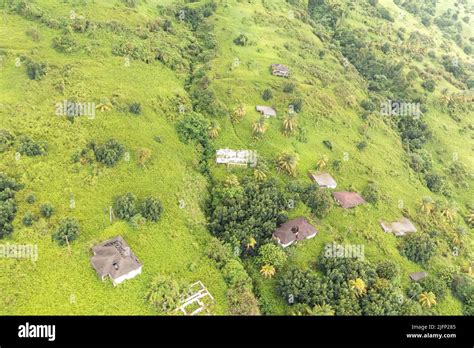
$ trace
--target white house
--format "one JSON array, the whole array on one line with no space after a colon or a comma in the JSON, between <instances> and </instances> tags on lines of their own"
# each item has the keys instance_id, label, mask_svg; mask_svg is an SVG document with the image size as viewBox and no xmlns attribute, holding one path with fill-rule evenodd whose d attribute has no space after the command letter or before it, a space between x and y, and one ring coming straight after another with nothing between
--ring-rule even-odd
<instances>
[{"instance_id":1,"label":"white house","mask_svg":"<svg viewBox=\"0 0 474 348\"><path fill-rule=\"evenodd\" d=\"M255 167L257 163L257 156L256 151L250 150L238 150L224 149L220 149L216 151L216 163L219 164L235 165L240 166L246 166Z\"/></svg>"}]
</instances>

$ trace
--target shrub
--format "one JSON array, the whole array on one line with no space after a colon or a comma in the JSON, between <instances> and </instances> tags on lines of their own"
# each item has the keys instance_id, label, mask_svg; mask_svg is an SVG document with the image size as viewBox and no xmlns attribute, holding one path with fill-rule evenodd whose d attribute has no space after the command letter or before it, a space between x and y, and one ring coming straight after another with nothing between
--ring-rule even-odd
<instances>
[{"instance_id":1,"label":"shrub","mask_svg":"<svg viewBox=\"0 0 474 348\"><path fill-rule=\"evenodd\" d=\"M208 244L206 249L206 253L208 257L216 262L219 268L221 268L233 257L231 249L228 244L224 244L218 238L213 238Z\"/></svg>"},{"instance_id":2,"label":"shrub","mask_svg":"<svg viewBox=\"0 0 474 348\"><path fill-rule=\"evenodd\" d=\"M44 155L46 153L47 149L47 145L44 143L37 142L27 136L23 136L19 139L20 143L18 149L17 149L20 154L26 155L31 157L36 156Z\"/></svg>"},{"instance_id":3,"label":"shrub","mask_svg":"<svg viewBox=\"0 0 474 348\"><path fill-rule=\"evenodd\" d=\"M248 37L244 34L240 34L238 37L233 40L234 44L242 46L246 46L248 43Z\"/></svg>"},{"instance_id":4,"label":"shrub","mask_svg":"<svg viewBox=\"0 0 474 348\"><path fill-rule=\"evenodd\" d=\"M359 142L356 146L359 151L363 151L367 146L367 142L366 141L363 141Z\"/></svg>"},{"instance_id":5,"label":"shrub","mask_svg":"<svg viewBox=\"0 0 474 348\"><path fill-rule=\"evenodd\" d=\"M419 232L421 233L410 234L404 238L400 247L400 252L405 256L412 261L420 263L426 263L435 253L437 247L435 242L429 234L423 232Z\"/></svg>"},{"instance_id":6,"label":"shrub","mask_svg":"<svg viewBox=\"0 0 474 348\"><path fill-rule=\"evenodd\" d=\"M114 212L117 217L124 220L130 220L137 212L137 199L135 195L131 193L127 193L127 194L117 197L114 202L113 207Z\"/></svg>"},{"instance_id":7,"label":"shrub","mask_svg":"<svg viewBox=\"0 0 474 348\"><path fill-rule=\"evenodd\" d=\"M277 287L278 292L283 296L287 303L292 304L302 303L310 305L314 304L313 296L315 292L320 290L318 284L318 277L312 270L304 269L292 268L281 274L278 280Z\"/></svg>"},{"instance_id":8,"label":"shrub","mask_svg":"<svg viewBox=\"0 0 474 348\"><path fill-rule=\"evenodd\" d=\"M40 80L46 75L49 70L49 66L45 63L39 62L34 62L30 60L27 60L26 64L27 72L29 79L34 80Z\"/></svg>"},{"instance_id":9,"label":"shrub","mask_svg":"<svg viewBox=\"0 0 474 348\"><path fill-rule=\"evenodd\" d=\"M301 112L301 111L303 107L303 99L299 98L294 100L293 100L291 104L289 104L293 106L293 110L298 113Z\"/></svg>"},{"instance_id":10,"label":"shrub","mask_svg":"<svg viewBox=\"0 0 474 348\"><path fill-rule=\"evenodd\" d=\"M138 102L134 102L129 105L129 112L130 112L137 115L141 114L141 104Z\"/></svg>"},{"instance_id":11,"label":"shrub","mask_svg":"<svg viewBox=\"0 0 474 348\"><path fill-rule=\"evenodd\" d=\"M146 296L147 301L159 312L164 314L168 314L178 306L183 296L186 292L185 286L179 282L167 276L160 275L153 279L150 285L150 287Z\"/></svg>"},{"instance_id":12,"label":"shrub","mask_svg":"<svg viewBox=\"0 0 474 348\"><path fill-rule=\"evenodd\" d=\"M227 284L232 287L240 287L244 286L250 282L250 279L241 262L236 259L230 259L225 265L222 269L222 273Z\"/></svg>"},{"instance_id":13,"label":"shrub","mask_svg":"<svg viewBox=\"0 0 474 348\"><path fill-rule=\"evenodd\" d=\"M259 250L258 262L260 266L269 265L273 266L276 268L280 268L285 263L287 256L285 252L278 246L274 244L266 244L261 246Z\"/></svg>"},{"instance_id":14,"label":"shrub","mask_svg":"<svg viewBox=\"0 0 474 348\"><path fill-rule=\"evenodd\" d=\"M154 222L158 221L163 211L163 207L160 201L160 200L155 197L150 196L145 199L141 206L141 213L143 217Z\"/></svg>"},{"instance_id":15,"label":"shrub","mask_svg":"<svg viewBox=\"0 0 474 348\"><path fill-rule=\"evenodd\" d=\"M430 80L427 80L422 83L422 87L428 91L431 92L433 92L435 89L436 84L434 80L432 79L428 79Z\"/></svg>"},{"instance_id":16,"label":"shrub","mask_svg":"<svg viewBox=\"0 0 474 348\"><path fill-rule=\"evenodd\" d=\"M64 34L64 35L54 38L52 42L52 45L55 50L62 53L70 53L74 52L78 50L78 44L70 34Z\"/></svg>"},{"instance_id":17,"label":"shrub","mask_svg":"<svg viewBox=\"0 0 474 348\"><path fill-rule=\"evenodd\" d=\"M369 183L365 188L362 193L362 195L367 202L375 204L379 201L380 197L380 193L379 189L377 185L373 183Z\"/></svg>"},{"instance_id":18,"label":"shrub","mask_svg":"<svg viewBox=\"0 0 474 348\"><path fill-rule=\"evenodd\" d=\"M46 218L50 218L53 214L54 212L54 208L52 204L50 203L45 203L41 205L40 205L39 209L42 216Z\"/></svg>"},{"instance_id":19,"label":"shrub","mask_svg":"<svg viewBox=\"0 0 474 348\"><path fill-rule=\"evenodd\" d=\"M273 97L271 89L265 89L262 94L262 99L266 101L270 100Z\"/></svg>"},{"instance_id":20,"label":"shrub","mask_svg":"<svg viewBox=\"0 0 474 348\"><path fill-rule=\"evenodd\" d=\"M430 172L425 175L425 181L428 188L433 192L440 193L444 185L444 180L442 176L438 174L433 172Z\"/></svg>"},{"instance_id":21,"label":"shrub","mask_svg":"<svg viewBox=\"0 0 474 348\"><path fill-rule=\"evenodd\" d=\"M28 211L29 212L26 212L22 219L22 222L24 226L31 226L37 219L37 218L32 212Z\"/></svg>"},{"instance_id":22,"label":"shrub","mask_svg":"<svg viewBox=\"0 0 474 348\"><path fill-rule=\"evenodd\" d=\"M311 209L312 213L316 215L318 218L322 218L326 217L331 210L333 206L333 200L328 190L320 189L317 184L312 184L307 187L304 191L302 195L302 199L305 204Z\"/></svg>"},{"instance_id":23,"label":"shrub","mask_svg":"<svg viewBox=\"0 0 474 348\"><path fill-rule=\"evenodd\" d=\"M293 83L285 83L283 86L283 92L287 93L291 93L293 92L295 88L295 84Z\"/></svg>"},{"instance_id":24,"label":"shrub","mask_svg":"<svg viewBox=\"0 0 474 348\"><path fill-rule=\"evenodd\" d=\"M399 268L397 264L393 261L389 260L385 260L377 264L376 269L377 275L381 278L383 278L389 280L394 280L399 274Z\"/></svg>"},{"instance_id":25,"label":"shrub","mask_svg":"<svg viewBox=\"0 0 474 348\"><path fill-rule=\"evenodd\" d=\"M227 296L229 304L229 313L232 315L259 315L260 313L258 302L251 290L247 289L232 288L227 291Z\"/></svg>"},{"instance_id":26,"label":"shrub","mask_svg":"<svg viewBox=\"0 0 474 348\"><path fill-rule=\"evenodd\" d=\"M39 31L35 28L30 28L26 31L26 35L30 37L32 40L36 42L41 40L41 36Z\"/></svg>"},{"instance_id":27,"label":"shrub","mask_svg":"<svg viewBox=\"0 0 474 348\"><path fill-rule=\"evenodd\" d=\"M109 167L113 166L120 160L123 155L125 150L124 146L114 139L110 139L102 145L93 145L93 150L97 161L102 163Z\"/></svg>"},{"instance_id":28,"label":"shrub","mask_svg":"<svg viewBox=\"0 0 474 348\"><path fill-rule=\"evenodd\" d=\"M371 112L375 111L376 107L375 103L373 101L369 100L365 100L361 102L361 107L365 110Z\"/></svg>"},{"instance_id":29,"label":"shrub","mask_svg":"<svg viewBox=\"0 0 474 348\"><path fill-rule=\"evenodd\" d=\"M30 204L31 204L35 203L36 199L36 196L33 194L29 194L26 198L26 202Z\"/></svg>"},{"instance_id":30,"label":"shrub","mask_svg":"<svg viewBox=\"0 0 474 348\"><path fill-rule=\"evenodd\" d=\"M61 221L59 226L54 233L52 237L58 244L62 246L75 240L78 236L80 232L80 228L79 224L77 220L73 218L66 218Z\"/></svg>"},{"instance_id":31,"label":"shrub","mask_svg":"<svg viewBox=\"0 0 474 348\"><path fill-rule=\"evenodd\" d=\"M446 293L448 290L448 288L446 284L443 280L438 277L430 276L429 276L419 281L421 286L422 286L424 292L433 292L435 295L437 300L441 301L444 297Z\"/></svg>"},{"instance_id":32,"label":"shrub","mask_svg":"<svg viewBox=\"0 0 474 348\"><path fill-rule=\"evenodd\" d=\"M8 150L13 145L15 138L11 133L5 130L0 130L0 153L2 153Z\"/></svg>"},{"instance_id":33,"label":"shrub","mask_svg":"<svg viewBox=\"0 0 474 348\"><path fill-rule=\"evenodd\" d=\"M431 155L427 152L423 150L419 150L416 152L410 153L410 166L414 171L419 172L425 172L431 169L432 165L432 159Z\"/></svg>"}]
</instances>

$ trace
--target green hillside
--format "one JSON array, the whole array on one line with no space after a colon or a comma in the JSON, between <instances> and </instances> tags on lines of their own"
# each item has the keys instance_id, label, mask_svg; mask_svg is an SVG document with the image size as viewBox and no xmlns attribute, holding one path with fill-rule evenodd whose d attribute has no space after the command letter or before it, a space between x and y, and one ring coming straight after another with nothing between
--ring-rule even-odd
<instances>
[{"instance_id":1,"label":"green hillside","mask_svg":"<svg viewBox=\"0 0 474 348\"><path fill-rule=\"evenodd\" d=\"M0 244L37 244L38 261L0 257L0 315L144 315L173 314L169 304L184 296L181 289L200 280L215 298L207 313L224 315L228 314L445 315L472 315L473 311L474 143L474 39L472 27L474 8L472 1L361 0L356 3L333 0L217 0L213 1L97 0L92 1L4 0L0 39L0 190ZM91 247L114 236L122 235L143 265L142 274L115 287L108 281L101 282L90 263ZM316 237L285 248L272 248L272 231L285 221L302 215L319 230ZM337 180L337 191L359 191L368 203L351 209L343 209L332 202L331 190L312 187L307 171L327 171ZM138 207L129 218L123 217L118 197L131 192L140 202L151 196L160 201L164 211L155 223ZM215 163L215 149L256 150L259 162L255 168L233 167ZM364 260L324 258L325 244L364 246ZM380 229L380 221L395 221L405 215L418 229L411 236L397 237ZM52 238L65 218L74 218L81 230L77 237L62 243ZM93 104L93 115L58 115L58 107L65 101ZM422 114L384 115L382 107L389 101L418 106ZM289 66L290 78L271 75L272 63ZM257 105L272 106L278 115L265 120L256 110ZM428 271L428 277L418 285L408 278L410 272ZM149 297L155 279L163 279L162 296ZM55 207L52 216L44 213L46 202ZM432 293L436 303L427 303L422 296Z\"/></svg>"}]
</instances>

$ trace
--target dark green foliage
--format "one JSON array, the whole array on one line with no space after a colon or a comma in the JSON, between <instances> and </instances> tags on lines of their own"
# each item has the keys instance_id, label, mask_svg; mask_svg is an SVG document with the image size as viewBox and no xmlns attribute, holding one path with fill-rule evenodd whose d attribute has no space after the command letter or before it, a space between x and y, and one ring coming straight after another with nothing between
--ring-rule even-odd
<instances>
[{"instance_id":1,"label":"dark green foliage","mask_svg":"<svg viewBox=\"0 0 474 348\"><path fill-rule=\"evenodd\" d=\"M423 144L429 139L431 138L431 132L429 129L427 124L420 118L416 118L407 114L406 116L398 116L397 123L398 127L402 141L406 143L411 150L420 149Z\"/></svg>"},{"instance_id":2,"label":"dark green foliage","mask_svg":"<svg viewBox=\"0 0 474 348\"><path fill-rule=\"evenodd\" d=\"M273 96L271 89L268 89L268 88L264 90L262 94L262 99L266 101L270 100Z\"/></svg>"},{"instance_id":3,"label":"dark green foliage","mask_svg":"<svg viewBox=\"0 0 474 348\"><path fill-rule=\"evenodd\" d=\"M293 92L295 88L295 84L293 83L285 83L283 86L283 92L287 93L291 93Z\"/></svg>"},{"instance_id":4,"label":"dark green foliage","mask_svg":"<svg viewBox=\"0 0 474 348\"><path fill-rule=\"evenodd\" d=\"M410 166L414 171L424 173L428 171L432 168L432 159L431 155L427 152L423 150L417 150L416 152L410 153Z\"/></svg>"},{"instance_id":5,"label":"dark green foliage","mask_svg":"<svg viewBox=\"0 0 474 348\"><path fill-rule=\"evenodd\" d=\"M227 244L222 243L219 239L213 238L209 243L206 248L206 253L208 257L216 262L219 268L221 268L233 257L231 247Z\"/></svg>"},{"instance_id":6,"label":"dark green foliage","mask_svg":"<svg viewBox=\"0 0 474 348\"><path fill-rule=\"evenodd\" d=\"M331 141L327 140L324 140L323 143L327 148L331 150L333 149L333 145Z\"/></svg>"},{"instance_id":7,"label":"dark green foliage","mask_svg":"<svg viewBox=\"0 0 474 348\"><path fill-rule=\"evenodd\" d=\"M61 221L59 226L53 234L53 238L58 244L62 246L70 243L77 238L80 232L80 228L79 224L77 220L73 218L66 218Z\"/></svg>"},{"instance_id":8,"label":"dark green foliage","mask_svg":"<svg viewBox=\"0 0 474 348\"><path fill-rule=\"evenodd\" d=\"M437 301L441 301L444 297L446 293L448 290L447 284L441 279L439 277L431 275L427 277L419 281L419 282L422 287L424 292L432 292L435 294Z\"/></svg>"},{"instance_id":9,"label":"dark green foliage","mask_svg":"<svg viewBox=\"0 0 474 348\"><path fill-rule=\"evenodd\" d=\"M113 205L114 212L117 217L124 220L130 220L137 212L137 199L135 195L131 193L127 193L127 194L117 197L114 202Z\"/></svg>"},{"instance_id":10,"label":"dark green foliage","mask_svg":"<svg viewBox=\"0 0 474 348\"><path fill-rule=\"evenodd\" d=\"M329 191L325 189L321 189L317 184L311 184L304 190L301 196L302 201L311 209L312 213L316 215L319 218L324 218L331 210L333 206L333 199Z\"/></svg>"},{"instance_id":11,"label":"dark green foliage","mask_svg":"<svg viewBox=\"0 0 474 348\"><path fill-rule=\"evenodd\" d=\"M28 59L26 62L27 74L30 80L40 80L46 75L49 70L48 64L41 62L33 62L32 60Z\"/></svg>"},{"instance_id":12,"label":"dark green foliage","mask_svg":"<svg viewBox=\"0 0 474 348\"><path fill-rule=\"evenodd\" d=\"M0 153L2 153L8 150L13 145L15 138L11 133L5 130L0 130Z\"/></svg>"},{"instance_id":13,"label":"dark green foliage","mask_svg":"<svg viewBox=\"0 0 474 348\"><path fill-rule=\"evenodd\" d=\"M216 185L212 191L211 198L208 209L209 221L209 228L212 233L218 237L234 246L242 246L246 245L252 236L260 244L270 240L273 232L280 223L284 222L285 218L283 212L287 205L287 201L274 180L270 180L260 183L253 182L251 179L245 178L240 186L225 187Z\"/></svg>"},{"instance_id":14,"label":"dark green foliage","mask_svg":"<svg viewBox=\"0 0 474 348\"><path fill-rule=\"evenodd\" d=\"M40 205L39 209L42 216L46 218L50 218L53 214L54 212L54 208L52 204L50 203L45 203L41 205Z\"/></svg>"},{"instance_id":15,"label":"dark green foliage","mask_svg":"<svg viewBox=\"0 0 474 348\"><path fill-rule=\"evenodd\" d=\"M37 216L35 216L32 212L28 211L29 212L26 212L22 219L22 221L23 225L28 227L32 225L36 220L37 222Z\"/></svg>"},{"instance_id":16,"label":"dark green foliage","mask_svg":"<svg viewBox=\"0 0 474 348\"><path fill-rule=\"evenodd\" d=\"M109 167L113 166L120 160L123 155L125 150L124 146L114 139L110 139L103 144L99 145L93 144L91 145L95 155L97 161L102 163Z\"/></svg>"},{"instance_id":17,"label":"dark green foliage","mask_svg":"<svg viewBox=\"0 0 474 348\"><path fill-rule=\"evenodd\" d=\"M55 50L62 53L70 53L75 52L78 50L79 46L78 44L70 34L65 34L61 36L54 38L52 42L52 45Z\"/></svg>"},{"instance_id":18,"label":"dark green foliage","mask_svg":"<svg viewBox=\"0 0 474 348\"><path fill-rule=\"evenodd\" d=\"M151 196L146 198L144 202L141 205L141 215L148 220L155 222L157 222L159 219L163 211L163 207L159 199Z\"/></svg>"},{"instance_id":19,"label":"dark green foliage","mask_svg":"<svg viewBox=\"0 0 474 348\"><path fill-rule=\"evenodd\" d=\"M427 80L422 83L422 87L428 91L431 92L433 92L435 89L436 84L434 80L432 79L428 79L430 80Z\"/></svg>"},{"instance_id":20,"label":"dark green foliage","mask_svg":"<svg viewBox=\"0 0 474 348\"><path fill-rule=\"evenodd\" d=\"M46 154L47 148L47 147L46 143L44 143L38 142L34 140L27 136L23 136L19 138L19 144L18 149L17 149L20 154L30 156L30 157L43 155Z\"/></svg>"},{"instance_id":21,"label":"dark green foliage","mask_svg":"<svg viewBox=\"0 0 474 348\"><path fill-rule=\"evenodd\" d=\"M376 267L376 270L378 277L383 278L391 281L397 278L399 274L399 268L397 264L393 261L389 260L386 260L379 262Z\"/></svg>"},{"instance_id":22,"label":"dark green foliage","mask_svg":"<svg viewBox=\"0 0 474 348\"><path fill-rule=\"evenodd\" d=\"M364 296L361 302L362 314L367 315L396 315L400 312L402 300L401 295L398 291L397 287L387 280L385 279L379 279L373 287L369 289L366 296Z\"/></svg>"},{"instance_id":23,"label":"dark green foliage","mask_svg":"<svg viewBox=\"0 0 474 348\"><path fill-rule=\"evenodd\" d=\"M401 254L405 256L412 261L420 263L426 263L435 253L437 247L435 242L432 237L428 234L424 232L418 232L416 233L410 234L405 237L404 238L401 244L400 249Z\"/></svg>"},{"instance_id":24,"label":"dark green foliage","mask_svg":"<svg viewBox=\"0 0 474 348\"><path fill-rule=\"evenodd\" d=\"M126 7L132 8L136 8L139 4L139 0L122 0L122 1Z\"/></svg>"},{"instance_id":25,"label":"dark green foliage","mask_svg":"<svg viewBox=\"0 0 474 348\"><path fill-rule=\"evenodd\" d=\"M30 204L31 204L35 203L36 199L36 196L33 194L29 194L26 198L26 202Z\"/></svg>"},{"instance_id":26,"label":"dark green foliage","mask_svg":"<svg viewBox=\"0 0 474 348\"><path fill-rule=\"evenodd\" d=\"M149 303L160 313L164 314L168 314L178 307L183 297L187 294L187 290L184 284L175 280L168 276L161 275L154 278L151 283L146 298Z\"/></svg>"},{"instance_id":27,"label":"dark green foliage","mask_svg":"<svg viewBox=\"0 0 474 348\"><path fill-rule=\"evenodd\" d=\"M134 102L129 105L129 112L130 112L137 115L141 114L141 104L138 102Z\"/></svg>"},{"instance_id":28,"label":"dark green foliage","mask_svg":"<svg viewBox=\"0 0 474 348\"><path fill-rule=\"evenodd\" d=\"M433 192L440 193L444 186L444 178L440 175L436 173L432 172L430 172L425 175L425 181L428 188Z\"/></svg>"},{"instance_id":29,"label":"dark green foliage","mask_svg":"<svg viewBox=\"0 0 474 348\"><path fill-rule=\"evenodd\" d=\"M296 304L301 303L310 305L327 303L328 299L326 295L326 286L319 278L316 273L308 269L291 268L280 274L278 280L277 289L281 296L290 304Z\"/></svg>"},{"instance_id":30,"label":"dark green foliage","mask_svg":"<svg viewBox=\"0 0 474 348\"><path fill-rule=\"evenodd\" d=\"M303 99L299 98L294 100L293 100L291 104L289 104L293 106L293 110L298 113L302 111L303 105Z\"/></svg>"},{"instance_id":31,"label":"dark green foliage","mask_svg":"<svg viewBox=\"0 0 474 348\"><path fill-rule=\"evenodd\" d=\"M368 99L361 102L361 107L365 110L371 112L375 111L375 110L377 107L375 103L372 100Z\"/></svg>"},{"instance_id":32,"label":"dark green foliage","mask_svg":"<svg viewBox=\"0 0 474 348\"><path fill-rule=\"evenodd\" d=\"M359 151L363 151L367 146L367 142L366 141L363 141L359 142L356 146Z\"/></svg>"},{"instance_id":33,"label":"dark green foliage","mask_svg":"<svg viewBox=\"0 0 474 348\"><path fill-rule=\"evenodd\" d=\"M474 282L473 278L465 274L463 274L456 277L453 282L453 289L454 293L463 303L463 310L465 315L470 315L470 316L474 315Z\"/></svg>"},{"instance_id":34,"label":"dark green foliage","mask_svg":"<svg viewBox=\"0 0 474 348\"><path fill-rule=\"evenodd\" d=\"M258 258L258 262L260 266L266 265L270 265L276 267L274 268L279 268L283 266L286 261L287 257L286 253L285 253L281 247L274 244L269 243L264 245L260 247L258 252L259 254Z\"/></svg>"},{"instance_id":35,"label":"dark green foliage","mask_svg":"<svg viewBox=\"0 0 474 348\"><path fill-rule=\"evenodd\" d=\"M12 221L14 220L17 210L16 202L14 196L16 191L20 190L22 186L16 182L14 178L9 177L6 173L0 172L0 239L7 235L11 234L13 232L13 228Z\"/></svg>"},{"instance_id":36,"label":"dark green foliage","mask_svg":"<svg viewBox=\"0 0 474 348\"><path fill-rule=\"evenodd\" d=\"M381 195L378 186L374 183L369 183L365 188L362 193L362 195L366 201L370 203L375 204L379 201Z\"/></svg>"},{"instance_id":37,"label":"dark green foliage","mask_svg":"<svg viewBox=\"0 0 474 348\"><path fill-rule=\"evenodd\" d=\"M244 34L240 34L238 37L233 40L234 44L242 46L246 46L248 43L248 37Z\"/></svg>"}]
</instances>

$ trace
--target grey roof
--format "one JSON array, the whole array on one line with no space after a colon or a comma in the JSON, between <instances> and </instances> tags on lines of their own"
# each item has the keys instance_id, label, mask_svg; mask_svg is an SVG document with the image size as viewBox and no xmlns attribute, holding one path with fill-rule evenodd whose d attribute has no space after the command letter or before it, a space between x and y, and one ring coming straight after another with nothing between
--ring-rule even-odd
<instances>
[{"instance_id":1,"label":"grey roof","mask_svg":"<svg viewBox=\"0 0 474 348\"><path fill-rule=\"evenodd\" d=\"M417 231L416 227L413 224L410 220L404 217L405 218L400 219L400 220L389 223L381 221L381 225L382 227L385 232L390 232L397 236L402 236L406 234L407 233L412 233Z\"/></svg>"},{"instance_id":2,"label":"grey roof","mask_svg":"<svg viewBox=\"0 0 474 348\"><path fill-rule=\"evenodd\" d=\"M310 179L316 182L319 186L324 187L336 187L336 182L329 173L323 173L315 174L317 173L308 172L308 175Z\"/></svg>"},{"instance_id":3,"label":"grey roof","mask_svg":"<svg viewBox=\"0 0 474 348\"><path fill-rule=\"evenodd\" d=\"M283 72L287 73L289 72L289 68L286 66L282 64L272 64L271 66L273 71L277 70Z\"/></svg>"},{"instance_id":4,"label":"grey roof","mask_svg":"<svg viewBox=\"0 0 474 348\"><path fill-rule=\"evenodd\" d=\"M345 191L341 191L339 192L333 192L333 196L337 202L339 204L344 208L351 208L361 204L367 203L366 202L358 193Z\"/></svg>"},{"instance_id":5,"label":"grey roof","mask_svg":"<svg viewBox=\"0 0 474 348\"><path fill-rule=\"evenodd\" d=\"M263 106L257 105L256 108L256 110L263 114L265 116L276 116L276 111L271 107L267 106Z\"/></svg>"},{"instance_id":6,"label":"grey roof","mask_svg":"<svg viewBox=\"0 0 474 348\"><path fill-rule=\"evenodd\" d=\"M243 150L221 149L217 149L216 152L216 163L221 164L248 165L252 167L256 166L257 162L257 155L256 151L252 150Z\"/></svg>"},{"instance_id":7,"label":"grey roof","mask_svg":"<svg viewBox=\"0 0 474 348\"><path fill-rule=\"evenodd\" d=\"M290 220L281 225L273 234L274 237L280 241L280 244L285 245L289 243L301 240L308 238L317 234L319 232L303 217L299 217L292 220Z\"/></svg>"},{"instance_id":8,"label":"grey roof","mask_svg":"<svg viewBox=\"0 0 474 348\"><path fill-rule=\"evenodd\" d=\"M409 277L414 281L418 281L424 278L428 275L427 272L422 271L420 272L415 272L410 274Z\"/></svg>"},{"instance_id":9,"label":"grey roof","mask_svg":"<svg viewBox=\"0 0 474 348\"><path fill-rule=\"evenodd\" d=\"M113 279L116 279L135 270L139 269L142 265L121 236L116 237L93 247L92 250L94 255L91 258L92 265L102 278L103 277L109 276Z\"/></svg>"}]
</instances>

